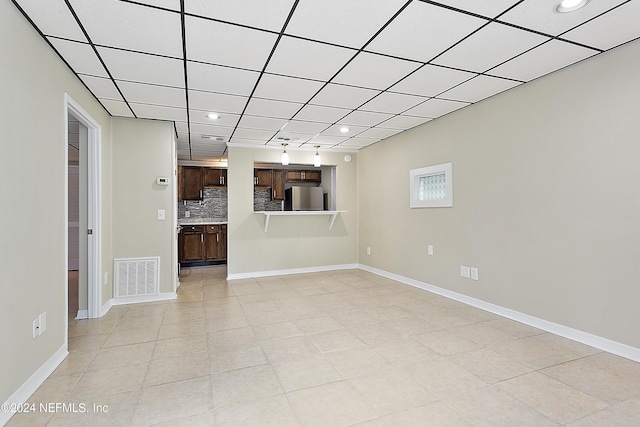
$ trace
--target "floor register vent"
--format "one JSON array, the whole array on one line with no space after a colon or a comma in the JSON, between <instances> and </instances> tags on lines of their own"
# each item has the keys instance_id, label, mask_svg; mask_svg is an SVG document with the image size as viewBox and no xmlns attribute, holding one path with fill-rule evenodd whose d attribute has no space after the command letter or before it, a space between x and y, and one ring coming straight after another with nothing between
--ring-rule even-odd
<instances>
[{"instance_id":1,"label":"floor register vent","mask_svg":"<svg viewBox=\"0 0 640 427\"><path fill-rule=\"evenodd\" d=\"M159 257L151 257L147 258L124 258L114 259L115 297L117 298L158 294L159 290Z\"/></svg>"}]
</instances>

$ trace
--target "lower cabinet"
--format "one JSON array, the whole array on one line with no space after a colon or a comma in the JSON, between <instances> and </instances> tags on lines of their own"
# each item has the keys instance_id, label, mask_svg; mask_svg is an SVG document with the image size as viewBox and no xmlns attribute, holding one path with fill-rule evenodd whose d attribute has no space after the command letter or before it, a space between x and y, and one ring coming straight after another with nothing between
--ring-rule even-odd
<instances>
[{"instance_id":1,"label":"lower cabinet","mask_svg":"<svg viewBox=\"0 0 640 427\"><path fill-rule=\"evenodd\" d=\"M218 224L216 225L197 225L183 226L182 230L179 235L178 249L179 263L193 263L215 261L225 261L227 257L227 224Z\"/></svg>"}]
</instances>

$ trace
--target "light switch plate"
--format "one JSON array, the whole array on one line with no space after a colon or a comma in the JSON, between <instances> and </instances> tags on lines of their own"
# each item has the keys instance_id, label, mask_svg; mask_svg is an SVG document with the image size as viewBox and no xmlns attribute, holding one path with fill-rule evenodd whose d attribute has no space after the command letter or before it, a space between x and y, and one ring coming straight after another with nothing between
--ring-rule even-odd
<instances>
[{"instance_id":1,"label":"light switch plate","mask_svg":"<svg viewBox=\"0 0 640 427\"><path fill-rule=\"evenodd\" d=\"M470 278L477 281L478 279L478 268L472 267L470 269Z\"/></svg>"},{"instance_id":2,"label":"light switch plate","mask_svg":"<svg viewBox=\"0 0 640 427\"><path fill-rule=\"evenodd\" d=\"M460 266L460 275L465 278L470 278L470 267L466 266Z\"/></svg>"},{"instance_id":3,"label":"light switch plate","mask_svg":"<svg viewBox=\"0 0 640 427\"><path fill-rule=\"evenodd\" d=\"M39 335L39 318L36 318L32 323L32 337L35 338Z\"/></svg>"},{"instance_id":4,"label":"light switch plate","mask_svg":"<svg viewBox=\"0 0 640 427\"><path fill-rule=\"evenodd\" d=\"M369 247L366 248L367 254L367 255L371 255L371 248Z\"/></svg>"},{"instance_id":5,"label":"light switch plate","mask_svg":"<svg viewBox=\"0 0 640 427\"><path fill-rule=\"evenodd\" d=\"M38 318L39 325L39 329L38 334L41 335L46 331L46 312L44 312L40 314Z\"/></svg>"},{"instance_id":6,"label":"light switch plate","mask_svg":"<svg viewBox=\"0 0 640 427\"><path fill-rule=\"evenodd\" d=\"M428 245L427 249L428 253L428 255L433 255L433 245Z\"/></svg>"},{"instance_id":7,"label":"light switch plate","mask_svg":"<svg viewBox=\"0 0 640 427\"><path fill-rule=\"evenodd\" d=\"M165 220L165 210L158 210L157 213L157 219L160 220Z\"/></svg>"}]
</instances>

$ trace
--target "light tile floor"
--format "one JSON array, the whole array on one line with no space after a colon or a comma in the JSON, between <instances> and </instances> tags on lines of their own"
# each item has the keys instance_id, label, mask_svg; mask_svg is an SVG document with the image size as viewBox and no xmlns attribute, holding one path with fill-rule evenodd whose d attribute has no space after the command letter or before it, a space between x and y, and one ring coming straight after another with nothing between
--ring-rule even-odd
<instances>
[{"instance_id":1,"label":"light tile floor","mask_svg":"<svg viewBox=\"0 0 640 427\"><path fill-rule=\"evenodd\" d=\"M104 318L69 322L69 356L29 400L36 403L66 402L86 405L87 413L38 412L13 416L8 426L148 426L470 426L640 426L640 364L595 349L389 279L358 270L339 271L226 282L225 266L184 269L176 301L113 307ZM109 411L94 411L94 403Z\"/></svg>"}]
</instances>

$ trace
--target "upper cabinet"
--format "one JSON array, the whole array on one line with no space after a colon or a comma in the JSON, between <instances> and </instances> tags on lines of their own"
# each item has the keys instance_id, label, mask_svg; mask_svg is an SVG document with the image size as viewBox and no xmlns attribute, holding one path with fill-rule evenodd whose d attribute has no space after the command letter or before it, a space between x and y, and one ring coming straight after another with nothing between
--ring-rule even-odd
<instances>
[{"instance_id":1,"label":"upper cabinet","mask_svg":"<svg viewBox=\"0 0 640 427\"><path fill-rule=\"evenodd\" d=\"M321 183L321 170L286 170L286 182L291 183Z\"/></svg>"},{"instance_id":2,"label":"upper cabinet","mask_svg":"<svg viewBox=\"0 0 640 427\"><path fill-rule=\"evenodd\" d=\"M227 175L227 169L203 168L204 187L226 187Z\"/></svg>"},{"instance_id":3,"label":"upper cabinet","mask_svg":"<svg viewBox=\"0 0 640 427\"><path fill-rule=\"evenodd\" d=\"M227 187L227 169L212 168L195 166L178 166L178 201L198 201L203 199L203 191L204 187Z\"/></svg>"},{"instance_id":4,"label":"upper cabinet","mask_svg":"<svg viewBox=\"0 0 640 427\"><path fill-rule=\"evenodd\" d=\"M254 187L272 187L272 169L254 169Z\"/></svg>"}]
</instances>

